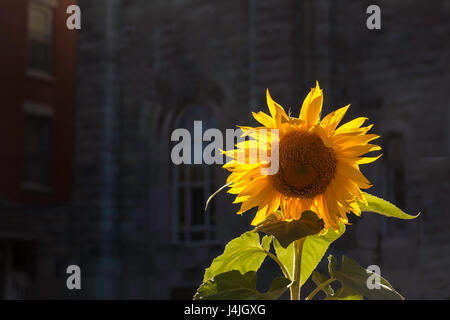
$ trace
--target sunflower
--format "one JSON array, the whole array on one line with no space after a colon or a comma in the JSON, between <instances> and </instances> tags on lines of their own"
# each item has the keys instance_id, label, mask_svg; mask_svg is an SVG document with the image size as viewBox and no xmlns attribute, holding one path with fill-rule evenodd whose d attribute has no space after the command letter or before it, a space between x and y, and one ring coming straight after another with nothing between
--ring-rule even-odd
<instances>
[{"instance_id":1,"label":"sunflower","mask_svg":"<svg viewBox=\"0 0 450 320\"><path fill-rule=\"evenodd\" d=\"M241 214L256 206L258 211L251 224L256 225L281 208L281 219L289 221L300 219L303 212L312 210L324 221L325 229L332 228L339 231L339 222L348 223L347 214L351 212L359 216L361 212L357 201L368 204L361 190L371 187L370 181L360 172L359 165L372 162L381 157L364 157L367 153L382 149L378 146L369 143L380 136L366 133L371 129L372 125L361 127L368 118L360 117L337 127L348 109L349 105L332 112L320 120L323 101L323 93L316 81L316 86L309 92L302 105L298 118L288 115L283 108L273 100L267 89L267 102L270 115L263 112L253 113L254 118L264 126L256 127L240 127L244 132L243 136L248 135L253 139L238 143L235 149L224 152L233 159L222 166L231 172L227 180L228 192L236 195L235 203L241 203L240 210L236 213ZM249 155L265 152L270 155L273 147L270 142L274 142L278 149L278 171L273 174L264 174L261 169L268 166L268 162L258 158L256 162L238 161L238 159L249 159ZM259 134L267 131L271 134Z\"/></svg>"}]
</instances>

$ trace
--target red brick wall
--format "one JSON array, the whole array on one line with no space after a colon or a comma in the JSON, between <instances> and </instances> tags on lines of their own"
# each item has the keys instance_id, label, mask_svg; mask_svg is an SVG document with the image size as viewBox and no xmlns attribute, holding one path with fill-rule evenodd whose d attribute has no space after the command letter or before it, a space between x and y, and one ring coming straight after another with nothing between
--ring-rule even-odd
<instances>
[{"instance_id":1,"label":"red brick wall","mask_svg":"<svg viewBox=\"0 0 450 320\"><path fill-rule=\"evenodd\" d=\"M74 0L60 0L55 10L54 20L53 49L53 73L54 79L50 80L37 79L26 75L28 57L27 38L27 0L2 0L0 5L0 138L0 201L33 205L50 205L70 202L71 196L73 146L74 134L74 120L76 48L76 32L66 28L66 7L77 2ZM20 187L23 181L25 115L23 109L23 103L28 100L52 106L54 113L51 124L51 144L50 185L54 192L44 193L25 191Z\"/></svg>"}]
</instances>

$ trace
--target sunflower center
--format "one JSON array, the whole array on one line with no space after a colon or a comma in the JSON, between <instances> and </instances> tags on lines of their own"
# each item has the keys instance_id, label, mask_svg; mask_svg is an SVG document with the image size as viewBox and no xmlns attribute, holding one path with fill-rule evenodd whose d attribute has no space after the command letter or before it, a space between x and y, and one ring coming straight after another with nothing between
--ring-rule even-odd
<instances>
[{"instance_id":1,"label":"sunflower center","mask_svg":"<svg viewBox=\"0 0 450 320\"><path fill-rule=\"evenodd\" d=\"M319 136L303 131L295 130L285 134L280 140L279 145L279 169L277 173L271 177L274 187L281 193L287 196L293 197L312 198L324 192L335 176L336 168L336 159L332 149L325 146Z\"/></svg>"}]
</instances>

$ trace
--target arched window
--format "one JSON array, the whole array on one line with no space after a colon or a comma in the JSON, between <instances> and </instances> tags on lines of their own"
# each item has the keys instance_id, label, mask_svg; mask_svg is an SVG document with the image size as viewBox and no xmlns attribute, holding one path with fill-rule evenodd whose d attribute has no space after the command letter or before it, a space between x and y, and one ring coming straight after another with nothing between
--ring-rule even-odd
<instances>
[{"instance_id":1,"label":"arched window","mask_svg":"<svg viewBox=\"0 0 450 320\"><path fill-rule=\"evenodd\" d=\"M194 164L194 147L204 149L205 144L202 140L202 135L205 130L214 127L214 119L212 111L209 107L197 106L185 110L176 123L176 128L186 128L191 134L191 164L173 165L173 192L175 196L174 229L174 238L175 242L188 244L197 243L209 243L216 238L215 229L215 221L214 206L209 207L207 211L204 210L206 201L210 195L214 192L213 180L213 166L204 164ZM201 121L201 132L194 132L194 121Z\"/></svg>"}]
</instances>

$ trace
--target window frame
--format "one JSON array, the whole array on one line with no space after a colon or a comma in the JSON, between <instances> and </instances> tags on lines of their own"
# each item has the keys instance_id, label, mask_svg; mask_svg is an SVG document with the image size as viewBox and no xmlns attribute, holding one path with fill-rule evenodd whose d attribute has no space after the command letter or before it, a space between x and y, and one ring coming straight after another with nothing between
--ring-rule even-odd
<instances>
[{"instance_id":1,"label":"window frame","mask_svg":"<svg viewBox=\"0 0 450 320\"><path fill-rule=\"evenodd\" d=\"M27 13L27 46L28 50L27 55L27 68L26 74L29 76L39 78L43 80L53 80L54 68L54 49L53 51L54 37L55 8L57 5L57 0L32 0L28 2ZM31 41L37 41L43 43L48 46L49 50L48 54L49 64L49 70L44 70L31 65L32 54L31 51ZM47 40L43 35L40 40L38 35L36 37L36 32L32 32L30 24L30 15L33 8L47 13L49 17L47 35L46 34Z\"/></svg>"},{"instance_id":2,"label":"window frame","mask_svg":"<svg viewBox=\"0 0 450 320\"><path fill-rule=\"evenodd\" d=\"M207 211L203 211L204 217L203 223L195 226L192 222L193 212L192 195L193 189L200 187L203 189L203 198L205 202L214 191L214 181L213 166L202 163L203 164L184 164L176 165L172 164L172 193L174 197L173 216L173 232L172 239L174 244L188 246L208 246L215 245L219 243L217 235L217 225L211 223L211 215L217 214L211 204ZM213 127L215 120L214 114L212 108L202 105L195 105L185 109L184 112L181 112L175 121L176 127L184 128L188 123L183 119L188 113L194 109L204 109L208 117L200 119L195 119L189 117L188 120L196 121L198 120L210 122L211 126L207 127ZM184 189L185 194L184 205L186 209L185 220L185 227L181 231L180 224L180 206L179 189ZM202 177L201 181L191 181L192 166L202 166ZM191 234L195 232L204 232L204 239L198 240L193 240ZM180 178L180 173L184 169L184 177L183 182ZM183 233L184 239L180 239L180 233ZM193 133L188 129L191 134L191 138L194 139ZM208 128L204 128L202 133Z\"/></svg>"},{"instance_id":3,"label":"window frame","mask_svg":"<svg viewBox=\"0 0 450 320\"><path fill-rule=\"evenodd\" d=\"M34 102L26 101L24 104L24 146L23 144L24 150L23 177L23 181L21 186L22 190L27 191L39 192L44 193L49 193L53 192L51 185L51 136L51 132L52 120L54 116L54 111L52 107L48 105L35 103ZM27 152L26 129L26 118L28 116L47 119L49 122L49 126L48 143L49 147L48 154L48 170L49 180L47 184L45 184L39 181L33 181L29 179L25 176L25 172L27 164L26 162Z\"/></svg>"}]
</instances>

